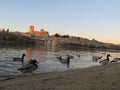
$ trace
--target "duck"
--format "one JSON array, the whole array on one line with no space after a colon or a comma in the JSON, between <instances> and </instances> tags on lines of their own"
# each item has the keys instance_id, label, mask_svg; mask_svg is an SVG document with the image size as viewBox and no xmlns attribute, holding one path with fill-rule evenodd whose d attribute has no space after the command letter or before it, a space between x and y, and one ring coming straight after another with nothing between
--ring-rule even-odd
<instances>
[{"instance_id":1,"label":"duck","mask_svg":"<svg viewBox=\"0 0 120 90\"><path fill-rule=\"evenodd\" d=\"M120 61L120 58L114 58L114 59L109 62L111 63Z\"/></svg>"},{"instance_id":2,"label":"duck","mask_svg":"<svg viewBox=\"0 0 120 90\"><path fill-rule=\"evenodd\" d=\"M62 56L59 56L57 57L59 61L60 60L62 59Z\"/></svg>"},{"instance_id":3,"label":"duck","mask_svg":"<svg viewBox=\"0 0 120 90\"><path fill-rule=\"evenodd\" d=\"M67 64L71 61L69 60L74 58L74 57L70 55L66 55L68 56L66 57L59 56L58 59L59 59L61 63L67 63Z\"/></svg>"},{"instance_id":4,"label":"duck","mask_svg":"<svg viewBox=\"0 0 120 90\"><path fill-rule=\"evenodd\" d=\"M93 56L93 61L97 61L96 62L103 57L101 56Z\"/></svg>"},{"instance_id":5,"label":"duck","mask_svg":"<svg viewBox=\"0 0 120 90\"><path fill-rule=\"evenodd\" d=\"M80 57L80 55L76 55L78 56L79 59Z\"/></svg>"},{"instance_id":6,"label":"duck","mask_svg":"<svg viewBox=\"0 0 120 90\"><path fill-rule=\"evenodd\" d=\"M38 67L39 66L35 63L38 63L36 59L32 60L32 58L29 63L17 69L18 70L19 70L25 75L27 73L31 73L33 76L33 71L35 71Z\"/></svg>"},{"instance_id":7,"label":"duck","mask_svg":"<svg viewBox=\"0 0 120 90\"><path fill-rule=\"evenodd\" d=\"M69 67L71 56L70 55L67 55L67 64Z\"/></svg>"},{"instance_id":8,"label":"duck","mask_svg":"<svg viewBox=\"0 0 120 90\"><path fill-rule=\"evenodd\" d=\"M62 56L58 56L57 59L60 60L65 59L64 55L62 58ZM71 55L70 56L69 54L69 58L72 59L75 57ZM67 56L68 56L68 55L67 54Z\"/></svg>"},{"instance_id":9,"label":"duck","mask_svg":"<svg viewBox=\"0 0 120 90\"><path fill-rule=\"evenodd\" d=\"M60 57L59 55L58 60L60 60L61 63L67 63L67 59L61 56Z\"/></svg>"},{"instance_id":10,"label":"duck","mask_svg":"<svg viewBox=\"0 0 120 90\"><path fill-rule=\"evenodd\" d=\"M70 57L68 58L73 59L75 57L71 55L67 55L67 57Z\"/></svg>"},{"instance_id":11,"label":"duck","mask_svg":"<svg viewBox=\"0 0 120 90\"><path fill-rule=\"evenodd\" d=\"M100 64L105 65L109 63L109 57L112 55L108 54L107 54L106 58L107 56L107 58L103 60L100 60L99 63L102 63Z\"/></svg>"},{"instance_id":12,"label":"duck","mask_svg":"<svg viewBox=\"0 0 120 90\"><path fill-rule=\"evenodd\" d=\"M22 64L24 61L24 57L26 56L25 53L23 53L21 58L19 57L15 57L14 56L13 61L21 61Z\"/></svg>"}]
</instances>

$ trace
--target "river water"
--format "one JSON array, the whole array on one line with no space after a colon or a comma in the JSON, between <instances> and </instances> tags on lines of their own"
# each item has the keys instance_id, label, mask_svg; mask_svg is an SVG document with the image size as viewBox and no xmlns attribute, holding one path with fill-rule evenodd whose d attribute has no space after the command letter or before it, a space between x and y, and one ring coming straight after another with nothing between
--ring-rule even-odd
<instances>
[{"instance_id":1,"label":"river water","mask_svg":"<svg viewBox=\"0 0 120 90\"><path fill-rule=\"evenodd\" d=\"M120 53L118 52L96 51L91 51L69 50L60 50L54 51L41 48L26 48L22 49L16 48L0 48L0 75L18 75L22 73L16 69L22 66L21 62L19 61L13 61L13 58L16 57L21 57L24 52L26 54L25 59L25 63L26 63L31 59L35 59L39 62L38 67L38 69L33 73L43 73L55 71L63 71L73 69L81 68L85 68L93 66L100 65L100 63L98 62L94 62L93 60L93 56L102 56L103 59L106 58L106 54L111 54L110 60L111 60L115 57L120 57ZM66 57L68 54L73 56L74 58L70 60L70 65L68 69L67 65L60 62L57 57L61 56ZM77 56L80 55L80 57Z\"/></svg>"}]
</instances>

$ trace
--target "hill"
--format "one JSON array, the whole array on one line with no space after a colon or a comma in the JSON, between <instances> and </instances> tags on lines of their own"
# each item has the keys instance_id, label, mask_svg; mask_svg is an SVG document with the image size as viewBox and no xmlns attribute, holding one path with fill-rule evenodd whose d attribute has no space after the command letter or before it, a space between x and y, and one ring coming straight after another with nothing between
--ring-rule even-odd
<instances>
[{"instance_id":1,"label":"hill","mask_svg":"<svg viewBox=\"0 0 120 90\"><path fill-rule=\"evenodd\" d=\"M120 50L120 45L115 44L111 43L106 43L98 41L94 39L90 40L86 38L80 37L71 36L67 35L60 36L56 36L56 33L54 36L56 39L59 45L64 46L62 47L69 48L69 47L73 48L88 49L110 49L108 50L112 49L116 50Z\"/></svg>"}]
</instances>

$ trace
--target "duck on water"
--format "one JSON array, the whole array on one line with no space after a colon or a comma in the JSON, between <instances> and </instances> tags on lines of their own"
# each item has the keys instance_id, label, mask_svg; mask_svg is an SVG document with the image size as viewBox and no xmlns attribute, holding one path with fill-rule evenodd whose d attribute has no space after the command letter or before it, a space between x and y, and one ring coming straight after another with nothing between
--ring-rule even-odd
<instances>
[{"instance_id":1,"label":"duck on water","mask_svg":"<svg viewBox=\"0 0 120 90\"><path fill-rule=\"evenodd\" d=\"M66 56L68 57L64 57L60 56L57 58L59 59L61 63L65 63L69 64L70 63L70 59L73 59L75 57L68 55Z\"/></svg>"},{"instance_id":2,"label":"duck on water","mask_svg":"<svg viewBox=\"0 0 120 90\"><path fill-rule=\"evenodd\" d=\"M22 65L24 61L24 57L26 56L24 52L22 55L22 57L15 57L14 56L13 61L21 61Z\"/></svg>"},{"instance_id":3,"label":"duck on water","mask_svg":"<svg viewBox=\"0 0 120 90\"><path fill-rule=\"evenodd\" d=\"M93 61L97 61L96 62L103 57L101 56L93 56Z\"/></svg>"},{"instance_id":4,"label":"duck on water","mask_svg":"<svg viewBox=\"0 0 120 90\"><path fill-rule=\"evenodd\" d=\"M110 63L119 62L120 60L120 58L115 58L111 61L110 62Z\"/></svg>"},{"instance_id":5,"label":"duck on water","mask_svg":"<svg viewBox=\"0 0 120 90\"><path fill-rule=\"evenodd\" d=\"M102 63L100 64L104 65L108 64L110 60L109 61L109 57L112 55L108 54L107 54L106 58L107 56L107 58L103 60L100 60L99 63Z\"/></svg>"}]
</instances>

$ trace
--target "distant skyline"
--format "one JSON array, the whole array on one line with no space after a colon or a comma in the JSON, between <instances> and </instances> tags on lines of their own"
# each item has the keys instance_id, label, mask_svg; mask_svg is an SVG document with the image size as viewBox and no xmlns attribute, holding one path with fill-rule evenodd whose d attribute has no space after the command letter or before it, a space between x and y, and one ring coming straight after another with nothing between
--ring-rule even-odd
<instances>
[{"instance_id":1,"label":"distant skyline","mask_svg":"<svg viewBox=\"0 0 120 90\"><path fill-rule=\"evenodd\" d=\"M35 26L35 30L44 29L49 32L50 35L57 33L62 34L68 34L71 36L77 36L86 38L90 39L94 38L99 41L109 43L120 44L120 0L0 0L0 28L10 29L10 31L16 31L25 32L29 31L29 27L30 25L34 25Z\"/></svg>"}]
</instances>

